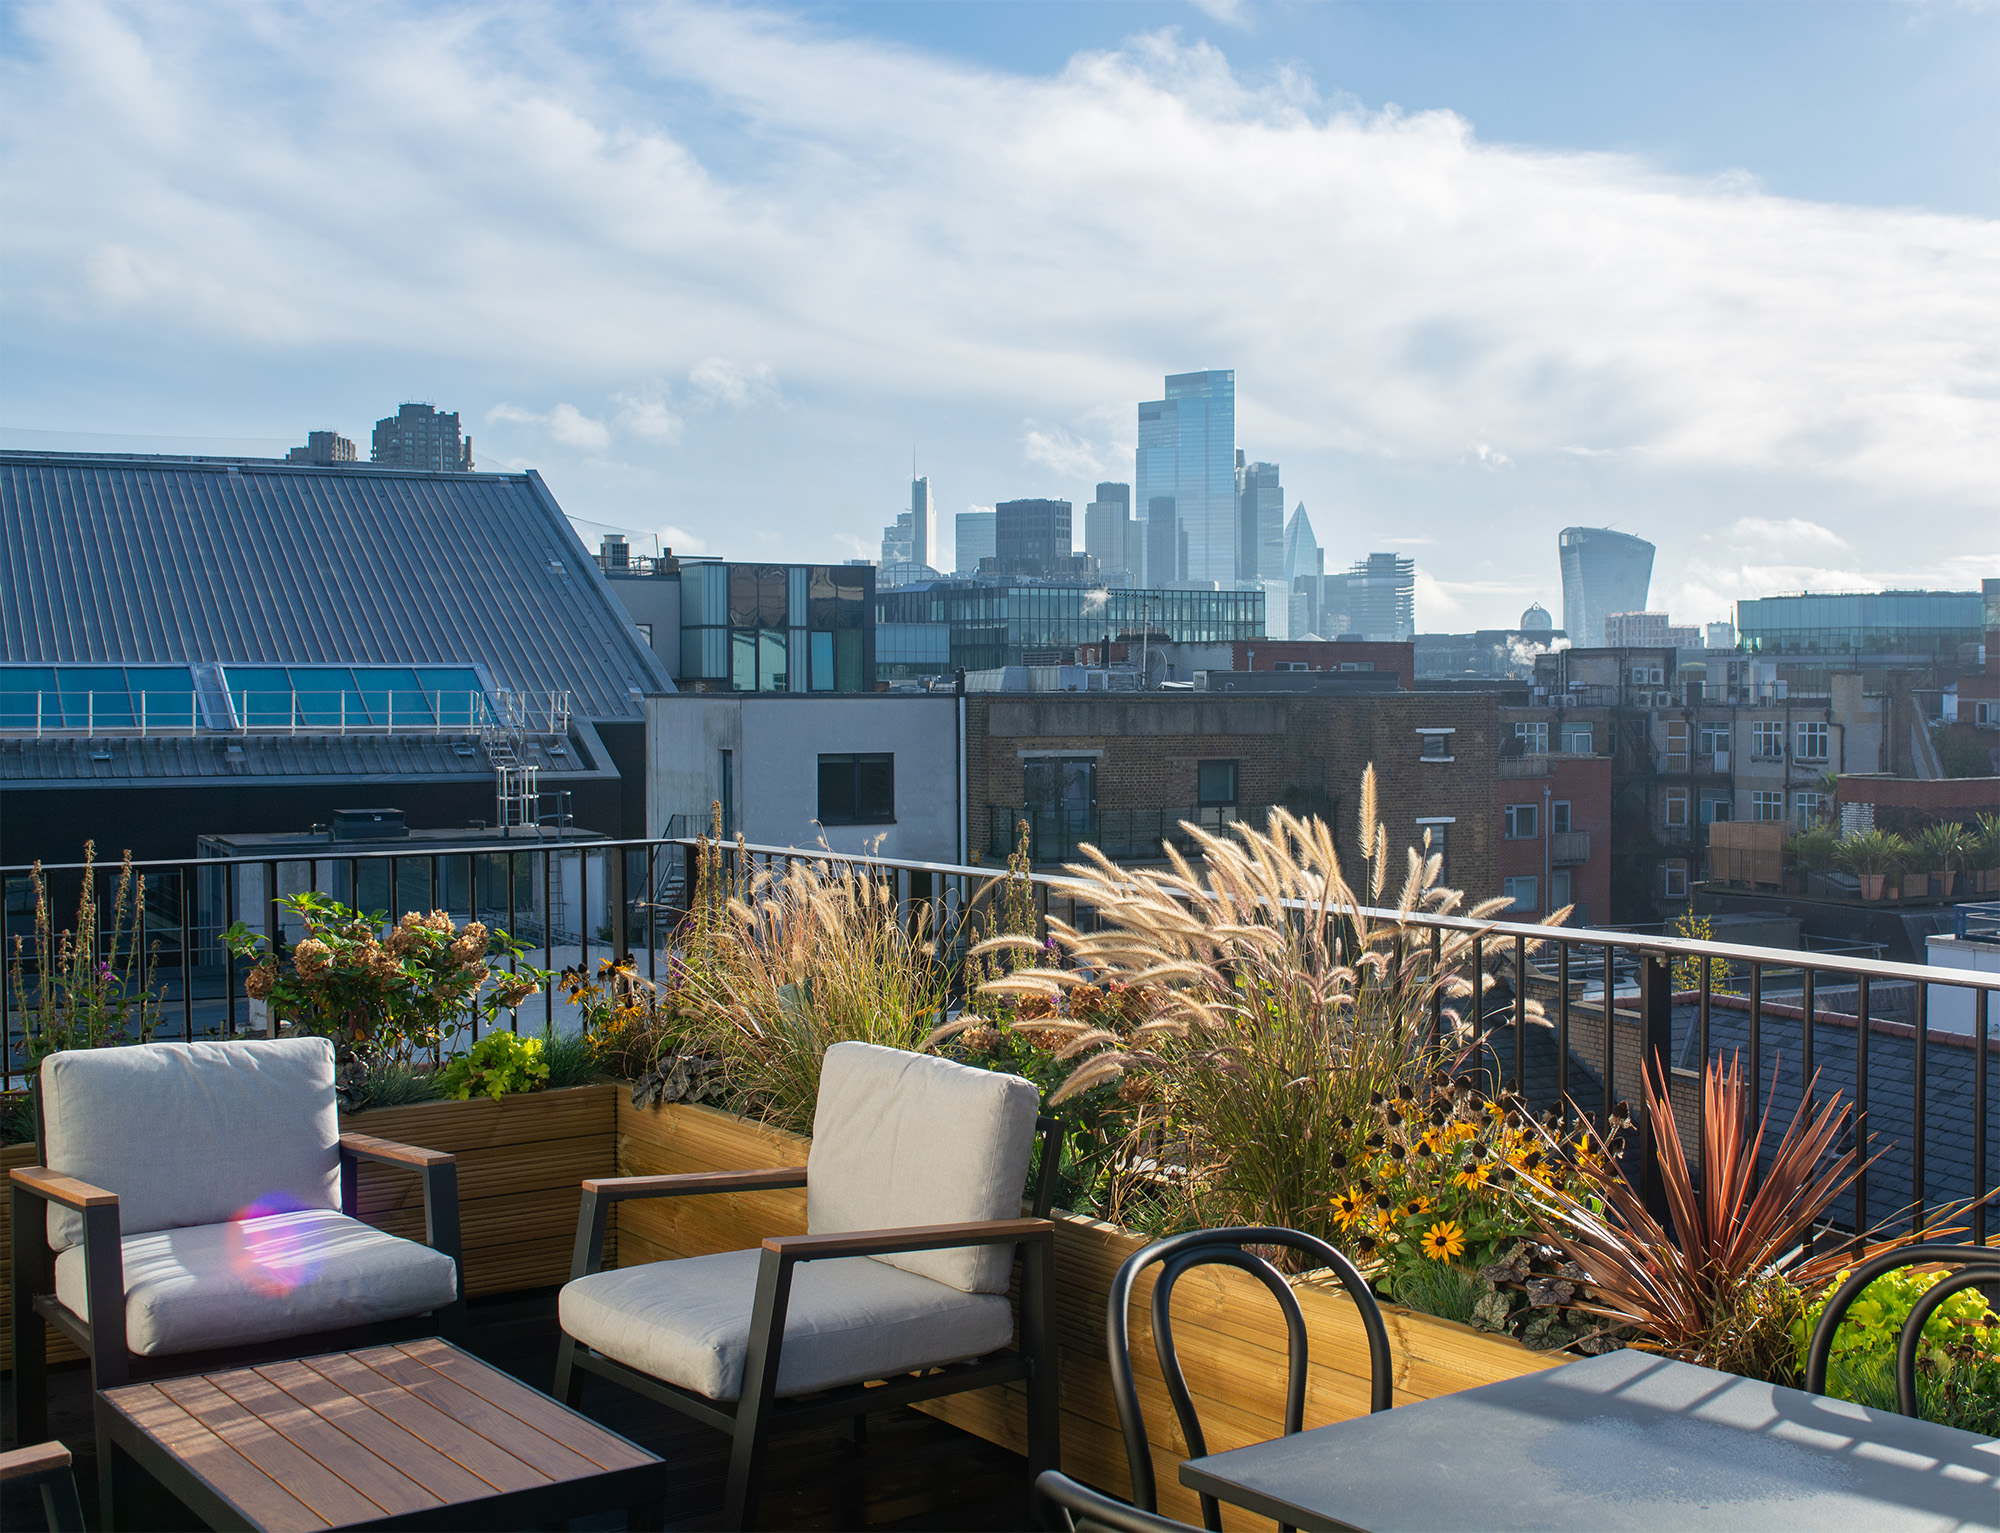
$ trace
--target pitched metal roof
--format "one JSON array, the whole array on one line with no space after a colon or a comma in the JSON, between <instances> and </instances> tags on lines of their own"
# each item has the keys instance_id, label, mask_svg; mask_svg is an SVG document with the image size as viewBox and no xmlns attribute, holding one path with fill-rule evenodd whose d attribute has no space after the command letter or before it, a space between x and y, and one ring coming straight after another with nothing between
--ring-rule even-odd
<instances>
[{"instance_id":1,"label":"pitched metal roof","mask_svg":"<svg viewBox=\"0 0 2000 1533\"><path fill-rule=\"evenodd\" d=\"M158 786L169 780L202 779L250 784L280 778L289 783L492 780L493 766L485 751L465 750L463 741L441 735L249 735L187 737L0 739L0 790L8 786ZM517 746L520 763L538 768L545 782L602 774L602 768L587 769L573 757L553 758L539 739L528 739Z\"/></svg>"},{"instance_id":2,"label":"pitched metal roof","mask_svg":"<svg viewBox=\"0 0 2000 1533\"><path fill-rule=\"evenodd\" d=\"M37 663L483 664L496 686L533 692L568 690L576 716L599 720L642 720L641 696L675 690L537 474L428 473L361 466L316 467L262 461L0 452L0 661Z\"/></svg>"}]
</instances>

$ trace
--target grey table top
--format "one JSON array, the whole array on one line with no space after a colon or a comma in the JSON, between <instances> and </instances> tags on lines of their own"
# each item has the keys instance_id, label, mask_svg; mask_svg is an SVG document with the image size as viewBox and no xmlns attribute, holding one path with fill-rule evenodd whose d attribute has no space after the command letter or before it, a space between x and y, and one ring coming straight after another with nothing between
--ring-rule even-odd
<instances>
[{"instance_id":1,"label":"grey table top","mask_svg":"<svg viewBox=\"0 0 2000 1533\"><path fill-rule=\"evenodd\" d=\"M1182 1484L1302 1529L1368 1533L1441 1533L1445 1530L1574 1529L1582 1533L1718 1533L1722 1530L1777 1529L1807 1533L1902 1533L1906 1530L2000 1529L2000 1441L1634 1351L1622 1351L1183 1463Z\"/></svg>"}]
</instances>

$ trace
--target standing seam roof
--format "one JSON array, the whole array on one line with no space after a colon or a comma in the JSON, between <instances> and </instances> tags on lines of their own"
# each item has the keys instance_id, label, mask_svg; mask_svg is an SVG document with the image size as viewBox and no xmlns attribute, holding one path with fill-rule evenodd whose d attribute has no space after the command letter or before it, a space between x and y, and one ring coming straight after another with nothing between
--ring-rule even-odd
<instances>
[{"instance_id":1,"label":"standing seam roof","mask_svg":"<svg viewBox=\"0 0 2000 1533\"><path fill-rule=\"evenodd\" d=\"M538 475L437 474L358 467L208 463L83 455L0 453L0 661L35 663L483 664L497 686L530 691L568 690L578 717L616 721L643 718L642 695L675 690Z\"/></svg>"}]
</instances>

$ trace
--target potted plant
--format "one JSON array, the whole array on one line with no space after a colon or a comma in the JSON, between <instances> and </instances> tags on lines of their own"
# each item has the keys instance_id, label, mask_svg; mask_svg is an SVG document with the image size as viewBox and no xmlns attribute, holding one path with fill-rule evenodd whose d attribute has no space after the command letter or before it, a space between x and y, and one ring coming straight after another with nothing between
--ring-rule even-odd
<instances>
[{"instance_id":1,"label":"potted plant","mask_svg":"<svg viewBox=\"0 0 2000 1533\"><path fill-rule=\"evenodd\" d=\"M1842 870L1854 874L1860 882L1862 897L1870 901L1883 899L1887 876L1901 866L1907 851L1907 842L1893 833L1872 829L1851 836L1839 844L1836 850L1836 865Z\"/></svg>"},{"instance_id":2,"label":"potted plant","mask_svg":"<svg viewBox=\"0 0 2000 1533\"><path fill-rule=\"evenodd\" d=\"M1964 860L1969 839L1962 824L1950 821L1939 821L1927 827L1912 838L1912 863L1929 871L1932 895L1950 896L1953 892L1958 870Z\"/></svg>"},{"instance_id":3,"label":"potted plant","mask_svg":"<svg viewBox=\"0 0 2000 1533\"><path fill-rule=\"evenodd\" d=\"M1978 816L1968 833L1968 845L1965 857L1966 867L1975 870L1975 887L1985 892L2000 893L2000 814L1989 813Z\"/></svg>"},{"instance_id":4,"label":"potted plant","mask_svg":"<svg viewBox=\"0 0 2000 1533\"><path fill-rule=\"evenodd\" d=\"M1826 824L1818 824L1789 838L1787 842L1788 859L1792 865L1787 871L1787 892L1805 893L1808 874L1816 872L1826 872L1834 866L1835 853L1839 843L1836 833Z\"/></svg>"}]
</instances>

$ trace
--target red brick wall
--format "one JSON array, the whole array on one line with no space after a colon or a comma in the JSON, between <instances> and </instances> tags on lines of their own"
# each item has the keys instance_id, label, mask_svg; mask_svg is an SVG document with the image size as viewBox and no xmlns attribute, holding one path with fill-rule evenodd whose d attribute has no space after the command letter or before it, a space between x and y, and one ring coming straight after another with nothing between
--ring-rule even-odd
<instances>
[{"instance_id":1,"label":"red brick wall","mask_svg":"<svg viewBox=\"0 0 2000 1533\"><path fill-rule=\"evenodd\" d=\"M1306 663L1313 670L1339 671L1343 664L1370 666L1375 672L1396 674L1400 690L1414 690L1414 643L1387 643L1258 639L1234 642L1232 668L1238 670L1273 670L1280 664Z\"/></svg>"},{"instance_id":2,"label":"red brick wall","mask_svg":"<svg viewBox=\"0 0 2000 1533\"><path fill-rule=\"evenodd\" d=\"M1498 784L1495 824L1497 855L1496 877L1544 876L1544 846L1542 837L1511 841L1505 838L1504 809L1509 804L1535 804L1539 818L1555 800L1570 803L1570 829L1590 833L1589 862L1568 868L1572 879L1571 898L1596 925L1610 920L1611 758L1599 756L1586 757L1557 755L1549 757L1549 776L1501 779ZM1538 818L1538 828L1546 829L1545 822Z\"/></svg>"},{"instance_id":3,"label":"red brick wall","mask_svg":"<svg viewBox=\"0 0 2000 1533\"><path fill-rule=\"evenodd\" d=\"M1838 780L1836 803L1862 803L1932 812L1974 813L2000 809L2000 777L1943 779L1884 778L1843 775Z\"/></svg>"}]
</instances>

